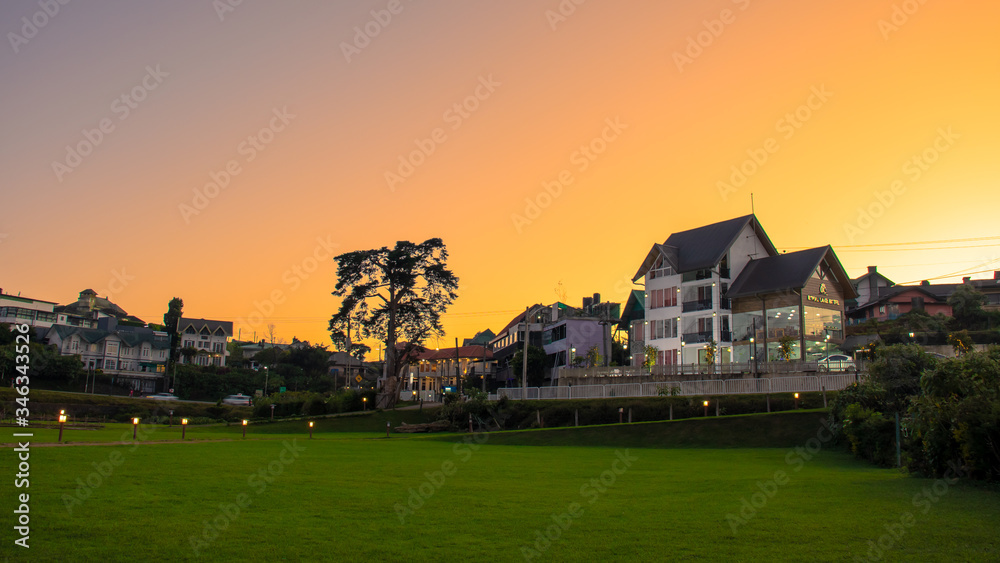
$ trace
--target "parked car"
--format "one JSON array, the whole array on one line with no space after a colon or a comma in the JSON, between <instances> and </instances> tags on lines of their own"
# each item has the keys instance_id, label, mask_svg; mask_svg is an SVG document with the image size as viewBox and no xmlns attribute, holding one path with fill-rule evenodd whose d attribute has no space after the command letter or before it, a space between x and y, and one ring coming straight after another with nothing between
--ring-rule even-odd
<instances>
[{"instance_id":1,"label":"parked car","mask_svg":"<svg viewBox=\"0 0 1000 563\"><path fill-rule=\"evenodd\" d=\"M251 397L240 394L236 394L234 395L229 395L223 399L223 403L232 405L241 406L251 406Z\"/></svg>"},{"instance_id":2,"label":"parked car","mask_svg":"<svg viewBox=\"0 0 1000 563\"><path fill-rule=\"evenodd\" d=\"M833 354L817 361L818 367L821 371L853 371L855 367L854 359L849 356L842 354Z\"/></svg>"},{"instance_id":3,"label":"parked car","mask_svg":"<svg viewBox=\"0 0 1000 563\"><path fill-rule=\"evenodd\" d=\"M166 392L161 393L157 393L152 395L147 395L145 398L156 400L173 401L178 400L178 396Z\"/></svg>"}]
</instances>

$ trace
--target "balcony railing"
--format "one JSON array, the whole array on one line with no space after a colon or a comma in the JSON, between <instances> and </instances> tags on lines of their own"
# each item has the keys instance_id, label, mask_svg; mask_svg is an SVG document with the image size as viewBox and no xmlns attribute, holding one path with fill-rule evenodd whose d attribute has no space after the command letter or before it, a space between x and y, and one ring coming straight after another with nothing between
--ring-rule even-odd
<instances>
[{"instance_id":1,"label":"balcony railing","mask_svg":"<svg viewBox=\"0 0 1000 563\"><path fill-rule=\"evenodd\" d=\"M712 309L713 305L713 299L702 299L704 300L684 301L682 311L687 312L699 311Z\"/></svg>"},{"instance_id":2,"label":"balcony railing","mask_svg":"<svg viewBox=\"0 0 1000 563\"><path fill-rule=\"evenodd\" d=\"M692 332L684 333L683 340L686 344L699 343L705 343L709 342L715 338L714 331L707 331L703 332ZM720 342L731 342L732 334L730 331L720 331Z\"/></svg>"}]
</instances>

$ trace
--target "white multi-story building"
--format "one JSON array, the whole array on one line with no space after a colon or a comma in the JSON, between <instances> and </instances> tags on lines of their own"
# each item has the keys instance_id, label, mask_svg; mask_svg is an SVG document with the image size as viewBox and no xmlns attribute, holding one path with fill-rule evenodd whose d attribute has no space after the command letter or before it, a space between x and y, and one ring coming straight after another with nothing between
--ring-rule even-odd
<instances>
[{"instance_id":1,"label":"white multi-story building","mask_svg":"<svg viewBox=\"0 0 1000 563\"><path fill-rule=\"evenodd\" d=\"M179 362L205 366L212 365L222 367L226 366L226 359L229 353L227 349L228 340L233 336L233 323L229 321L183 318L178 322L178 332L180 336L180 343L181 353L179 357ZM189 357L184 353L184 349L194 350L195 354Z\"/></svg>"},{"instance_id":2,"label":"white multi-story building","mask_svg":"<svg viewBox=\"0 0 1000 563\"><path fill-rule=\"evenodd\" d=\"M32 327L45 328L51 327L57 320L57 315L54 311L57 303L6 294L0 288L0 323L9 324L26 324Z\"/></svg>"},{"instance_id":3,"label":"white multi-story building","mask_svg":"<svg viewBox=\"0 0 1000 563\"><path fill-rule=\"evenodd\" d=\"M732 362L731 305L724 297L729 286L751 260L777 255L776 249L753 215L749 215L673 234L662 244L654 244L632 281L645 280L645 313L643 342L658 349L656 365L667 365L705 363L706 348L711 341L716 343L716 363ZM633 365L641 365L644 359L642 350L633 350Z\"/></svg>"}]
</instances>

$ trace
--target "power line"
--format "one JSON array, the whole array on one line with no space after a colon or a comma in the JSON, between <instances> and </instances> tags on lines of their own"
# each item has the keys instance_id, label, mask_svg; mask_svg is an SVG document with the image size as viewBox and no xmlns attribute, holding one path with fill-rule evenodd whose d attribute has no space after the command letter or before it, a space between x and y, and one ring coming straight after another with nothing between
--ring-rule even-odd
<instances>
[{"instance_id":1,"label":"power line","mask_svg":"<svg viewBox=\"0 0 1000 563\"><path fill-rule=\"evenodd\" d=\"M967 242L976 242L988 240L995 240L1000 239L1000 235L996 236L978 237L973 238L953 239L949 239L929 241L911 241L895 243L880 243L849 245L840 245L835 248L861 248L874 247L897 246L919 245L926 244L941 244ZM787 247L786 250L800 250L807 249L810 247Z\"/></svg>"}]
</instances>

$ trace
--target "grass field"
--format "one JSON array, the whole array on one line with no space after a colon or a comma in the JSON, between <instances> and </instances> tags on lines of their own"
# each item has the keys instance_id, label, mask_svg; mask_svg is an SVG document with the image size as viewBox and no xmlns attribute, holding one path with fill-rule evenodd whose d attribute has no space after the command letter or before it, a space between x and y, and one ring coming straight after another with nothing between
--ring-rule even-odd
<instances>
[{"instance_id":1,"label":"grass field","mask_svg":"<svg viewBox=\"0 0 1000 563\"><path fill-rule=\"evenodd\" d=\"M981 486L908 477L895 470L872 468L821 439L820 413L813 412L467 436L384 436L385 416L410 416L403 412L318 420L315 440L309 440L302 421L253 426L244 442L237 426L188 429L203 441L119 444L128 424L88 433L108 445L36 447L55 440L54 430L38 430L31 448L31 489L1 488L0 506L6 514L1 555L13 561L225 561L268 560L501 561L534 560L867 561L872 540L887 548L871 554L885 561L997 561L1000 557L1000 493ZM30 492L30 550L12 546L15 492ZM0 470L7 484L16 472L14 450L0 451ZM178 428L148 431L149 440L177 440Z\"/></svg>"}]
</instances>

